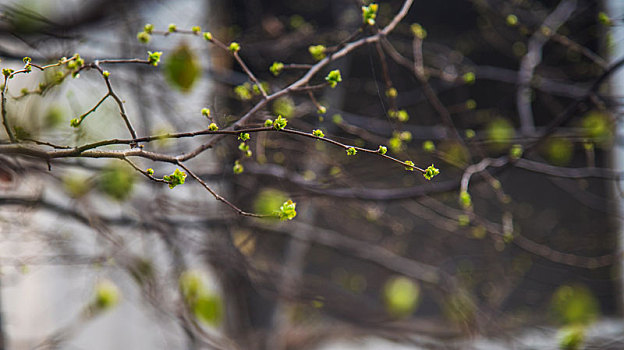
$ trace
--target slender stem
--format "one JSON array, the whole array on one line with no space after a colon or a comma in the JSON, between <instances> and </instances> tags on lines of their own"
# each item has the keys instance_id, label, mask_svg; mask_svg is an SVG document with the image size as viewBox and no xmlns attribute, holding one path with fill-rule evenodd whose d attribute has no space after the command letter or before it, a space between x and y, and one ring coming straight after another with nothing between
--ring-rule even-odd
<instances>
[{"instance_id":1,"label":"slender stem","mask_svg":"<svg viewBox=\"0 0 624 350\"><path fill-rule=\"evenodd\" d=\"M1 109L2 119L5 130L7 132L10 142L14 143L17 141L12 131L8 120L7 113L6 98L6 94L8 86L8 77L4 75L4 83L3 88L1 92Z\"/></svg>"},{"instance_id":2,"label":"slender stem","mask_svg":"<svg viewBox=\"0 0 624 350\"><path fill-rule=\"evenodd\" d=\"M205 181L204 181L187 167L183 163L178 161L177 164L181 167L192 177L198 182L216 199L224 203L234 210L239 214L244 216L255 217L265 217L267 216L247 212L241 209L233 204L210 188Z\"/></svg>"},{"instance_id":3,"label":"slender stem","mask_svg":"<svg viewBox=\"0 0 624 350\"><path fill-rule=\"evenodd\" d=\"M81 124L84 119L89 115L96 111L99 107L107 98L111 96L110 93L108 93L103 97L89 110L77 118L78 120L78 124L77 122L76 127Z\"/></svg>"},{"instance_id":4,"label":"slender stem","mask_svg":"<svg viewBox=\"0 0 624 350\"><path fill-rule=\"evenodd\" d=\"M402 165L407 168L411 168L425 174L425 170L413 165L407 163L396 158L389 156L385 154L381 154L378 150L369 149L350 145L342 143L341 142L323 137L319 137L312 134L296 130L290 129L283 129L279 131L282 132L315 139L338 146L346 150L350 148L353 148L359 151L366 153L374 154L390 160Z\"/></svg>"},{"instance_id":5,"label":"slender stem","mask_svg":"<svg viewBox=\"0 0 624 350\"><path fill-rule=\"evenodd\" d=\"M257 86L263 97L264 98L266 99L268 95L257 78L255 76L240 57L238 52L234 52L233 55L236 60L255 85Z\"/></svg>"},{"instance_id":6,"label":"slender stem","mask_svg":"<svg viewBox=\"0 0 624 350\"><path fill-rule=\"evenodd\" d=\"M93 65L102 75L105 81L108 90L108 94L115 100L118 106L120 114L128 129L133 139L137 139L137 134L130 121L126 113L125 107L124 107L123 102L119 97L114 91L111 84L109 76L102 74L104 72L100 66L98 61L95 61ZM131 146L136 146L136 144L131 144Z\"/></svg>"}]
</instances>

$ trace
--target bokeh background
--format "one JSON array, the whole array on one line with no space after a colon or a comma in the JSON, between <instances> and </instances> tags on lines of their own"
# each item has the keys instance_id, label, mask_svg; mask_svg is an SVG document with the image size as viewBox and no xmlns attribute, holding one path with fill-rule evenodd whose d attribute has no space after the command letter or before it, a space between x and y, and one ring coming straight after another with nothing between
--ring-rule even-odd
<instances>
[{"instance_id":1,"label":"bokeh background","mask_svg":"<svg viewBox=\"0 0 624 350\"><path fill-rule=\"evenodd\" d=\"M442 172L431 181L373 155L345 156L344 150L325 143L276 133L255 133L249 143L252 157L245 157L234 138L223 140L187 164L219 193L246 211L270 214L289 198L297 203L297 217L291 221L244 218L217 201L192 179L174 189L146 179L119 160L78 158L46 161L0 153L0 264L2 348L123 349L512 349L623 349L622 294L621 88L624 78L616 66L624 56L623 5L619 0L449 0L437 2L414 1L405 19L381 43L364 46L330 63L312 82L321 83L329 69L340 69L343 80L337 87L284 95L256 114L255 124L280 115L288 118L288 126L298 130L322 129L328 138L373 149L386 144L390 154L425 168L432 163ZM227 127L261 100L244 71L229 54L195 35L152 35L147 43L136 40L147 22L163 32L173 23L181 30L197 26L225 43L240 42L240 56L269 92L279 91L303 75L315 61L308 48L322 44L329 50L374 33L374 27L362 26L362 1L209 0L71 1L1 1L0 54L2 67L21 68L24 55L42 64L78 53L88 62L108 58L145 58L147 50L164 52L158 67L125 63L108 67L111 80L140 136L205 129L209 123L199 111L208 106L213 122ZM69 146L128 136L115 104L108 100L77 129L69 122L91 108L107 93L98 73L85 69L78 78L59 78L67 71L60 69L13 78L7 91L7 115L23 143L39 140ZM207 141L202 137L160 140L143 146L149 151L181 155ZM376 22L380 29L390 22L404 1L380 1ZM157 174L171 174L176 166L137 159L142 169L153 167ZM273 75L268 68L275 62L302 64ZM232 172L236 161L245 166L242 175ZM0 146L9 142L3 131Z\"/></svg>"}]
</instances>

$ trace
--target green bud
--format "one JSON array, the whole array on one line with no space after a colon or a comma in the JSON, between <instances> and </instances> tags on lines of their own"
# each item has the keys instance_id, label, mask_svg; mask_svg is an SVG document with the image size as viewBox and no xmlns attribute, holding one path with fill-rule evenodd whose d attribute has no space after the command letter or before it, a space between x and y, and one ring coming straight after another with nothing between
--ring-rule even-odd
<instances>
[{"instance_id":1,"label":"green bud","mask_svg":"<svg viewBox=\"0 0 624 350\"><path fill-rule=\"evenodd\" d=\"M233 165L233 170L234 174L240 174L244 171L244 167L240 163L240 161L236 160L234 166Z\"/></svg>"},{"instance_id":2,"label":"green bud","mask_svg":"<svg viewBox=\"0 0 624 350\"><path fill-rule=\"evenodd\" d=\"M4 68L2 69L2 73L5 77L9 77L14 71L13 69L8 68Z\"/></svg>"},{"instance_id":3,"label":"green bud","mask_svg":"<svg viewBox=\"0 0 624 350\"><path fill-rule=\"evenodd\" d=\"M313 135L317 137L322 138L324 137L324 133L320 129L317 129L313 130Z\"/></svg>"},{"instance_id":4,"label":"green bud","mask_svg":"<svg viewBox=\"0 0 624 350\"><path fill-rule=\"evenodd\" d=\"M434 177L440 173L438 169L433 166L435 165L431 164L426 170L425 168L425 172L423 175L427 180L431 180Z\"/></svg>"},{"instance_id":5,"label":"green bud","mask_svg":"<svg viewBox=\"0 0 624 350\"><path fill-rule=\"evenodd\" d=\"M102 72L103 77L108 78L110 76L110 72L106 70Z\"/></svg>"},{"instance_id":6,"label":"green bud","mask_svg":"<svg viewBox=\"0 0 624 350\"><path fill-rule=\"evenodd\" d=\"M137 35L137 40L141 43L145 44L149 43L149 42L151 38L150 34L147 34L149 33L142 31L144 32L139 32Z\"/></svg>"},{"instance_id":7,"label":"green bud","mask_svg":"<svg viewBox=\"0 0 624 350\"><path fill-rule=\"evenodd\" d=\"M210 116L210 109L206 108L202 108L201 110L201 114L206 117L209 118Z\"/></svg>"},{"instance_id":8,"label":"green bud","mask_svg":"<svg viewBox=\"0 0 624 350\"><path fill-rule=\"evenodd\" d=\"M390 88L386 90L386 96L390 98L396 98L398 95L398 90L397 92L396 88Z\"/></svg>"},{"instance_id":9,"label":"green bud","mask_svg":"<svg viewBox=\"0 0 624 350\"><path fill-rule=\"evenodd\" d=\"M148 63L153 66L157 66L160 61L160 60L162 53L163 52L154 52L148 51Z\"/></svg>"},{"instance_id":10,"label":"green bud","mask_svg":"<svg viewBox=\"0 0 624 350\"><path fill-rule=\"evenodd\" d=\"M416 23L415 23L410 26L410 30L411 29L413 35L418 38L422 40L424 40L425 39L427 35L427 32L420 24Z\"/></svg>"},{"instance_id":11,"label":"green bud","mask_svg":"<svg viewBox=\"0 0 624 350\"><path fill-rule=\"evenodd\" d=\"M191 31L195 34L199 34L201 32L201 28L198 26L193 26L191 29Z\"/></svg>"},{"instance_id":12,"label":"green bud","mask_svg":"<svg viewBox=\"0 0 624 350\"><path fill-rule=\"evenodd\" d=\"M317 113L320 114L325 114L327 111L326 107L322 106L319 106L317 110Z\"/></svg>"},{"instance_id":13,"label":"green bud","mask_svg":"<svg viewBox=\"0 0 624 350\"><path fill-rule=\"evenodd\" d=\"M212 36L211 32L204 32L203 34L203 38L208 41L212 41L213 40L213 36Z\"/></svg>"},{"instance_id":14,"label":"green bud","mask_svg":"<svg viewBox=\"0 0 624 350\"><path fill-rule=\"evenodd\" d=\"M248 146L245 142L241 142L238 147L238 149L244 153L247 157L251 157L252 153L250 149L249 148L249 144Z\"/></svg>"},{"instance_id":15,"label":"green bud","mask_svg":"<svg viewBox=\"0 0 624 350\"><path fill-rule=\"evenodd\" d=\"M284 64L280 62L273 62L273 63L269 69L271 73L275 76L277 76L280 74L284 67Z\"/></svg>"},{"instance_id":16,"label":"green bud","mask_svg":"<svg viewBox=\"0 0 624 350\"><path fill-rule=\"evenodd\" d=\"M176 168L176 170L170 175L165 175L162 179L169 183L169 188L172 189L179 185L181 185L185 183L185 179L188 175L184 172L183 172Z\"/></svg>"},{"instance_id":17,"label":"green bud","mask_svg":"<svg viewBox=\"0 0 624 350\"><path fill-rule=\"evenodd\" d=\"M146 171L147 174L151 176L152 175L154 174L154 170L152 168L148 168Z\"/></svg>"},{"instance_id":18,"label":"green bud","mask_svg":"<svg viewBox=\"0 0 624 350\"><path fill-rule=\"evenodd\" d=\"M363 22L369 25L375 25L375 21L378 9L378 4L373 3L368 6L363 6L361 7L362 11L362 14Z\"/></svg>"},{"instance_id":19,"label":"green bud","mask_svg":"<svg viewBox=\"0 0 624 350\"><path fill-rule=\"evenodd\" d=\"M273 126L273 121L272 119L269 119L265 120L264 126L266 127L270 127Z\"/></svg>"},{"instance_id":20,"label":"green bud","mask_svg":"<svg viewBox=\"0 0 624 350\"><path fill-rule=\"evenodd\" d=\"M356 155L357 151L354 147L350 147L346 149L346 152L348 156L351 156Z\"/></svg>"},{"instance_id":21,"label":"green bud","mask_svg":"<svg viewBox=\"0 0 624 350\"><path fill-rule=\"evenodd\" d=\"M341 75L339 70L331 70L325 78L325 80L329 83L330 87L335 88L338 83L342 81Z\"/></svg>"},{"instance_id":22,"label":"green bud","mask_svg":"<svg viewBox=\"0 0 624 350\"><path fill-rule=\"evenodd\" d=\"M382 145L380 145L377 151L379 154L384 155L387 153L387 147Z\"/></svg>"},{"instance_id":23,"label":"green bud","mask_svg":"<svg viewBox=\"0 0 624 350\"><path fill-rule=\"evenodd\" d=\"M273 127L277 130L282 130L286 127L287 123L287 119L283 118L280 114L277 119L273 122Z\"/></svg>"},{"instance_id":24,"label":"green bud","mask_svg":"<svg viewBox=\"0 0 624 350\"><path fill-rule=\"evenodd\" d=\"M231 42L229 46L229 50L233 53L238 52L240 49L240 44L239 44L236 42Z\"/></svg>"},{"instance_id":25,"label":"green bud","mask_svg":"<svg viewBox=\"0 0 624 350\"><path fill-rule=\"evenodd\" d=\"M283 221L287 220L291 220L297 215L296 208L296 203L291 200L288 200L281 205L278 211L275 212L275 215L280 218L279 219Z\"/></svg>"},{"instance_id":26,"label":"green bud","mask_svg":"<svg viewBox=\"0 0 624 350\"><path fill-rule=\"evenodd\" d=\"M151 24L145 24L144 28L144 32L148 34L152 34L153 30L154 30L154 26Z\"/></svg>"},{"instance_id":27,"label":"green bud","mask_svg":"<svg viewBox=\"0 0 624 350\"><path fill-rule=\"evenodd\" d=\"M208 128L211 131L217 131L219 129L217 125L213 122L212 124L211 122Z\"/></svg>"},{"instance_id":28,"label":"green bud","mask_svg":"<svg viewBox=\"0 0 624 350\"><path fill-rule=\"evenodd\" d=\"M461 191L459 195L459 201L460 205L464 208L468 208L472 205L471 198L470 194L466 191Z\"/></svg>"},{"instance_id":29,"label":"green bud","mask_svg":"<svg viewBox=\"0 0 624 350\"><path fill-rule=\"evenodd\" d=\"M95 294L93 302L93 306L96 310L94 311L102 311L110 309L117 305L121 297L120 292L117 286L113 283L109 281L102 281L97 284L95 290Z\"/></svg>"},{"instance_id":30,"label":"green bud","mask_svg":"<svg viewBox=\"0 0 624 350\"><path fill-rule=\"evenodd\" d=\"M177 26L173 23L168 26L168 32L172 33L177 31Z\"/></svg>"},{"instance_id":31,"label":"green bud","mask_svg":"<svg viewBox=\"0 0 624 350\"><path fill-rule=\"evenodd\" d=\"M473 130L471 129L467 129L466 128L465 133L467 139L471 139L475 137L476 136L476 132Z\"/></svg>"},{"instance_id":32,"label":"green bud","mask_svg":"<svg viewBox=\"0 0 624 350\"><path fill-rule=\"evenodd\" d=\"M313 46L309 46L308 50L309 52L316 61L319 61L326 57L325 53L326 49L327 48L323 45L311 45Z\"/></svg>"},{"instance_id":33,"label":"green bud","mask_svg":"<svg viewBox=\"0 0 624 350\"><path fill-rule=\"evenodd\" d=\"M397 111L395 115L398 121L401 122L405 122L409 120L409 116L406 110L402 109L402 110Z\"/></svg>"},{"instance_id":34,"label":"green bud","mask_svg":"<svg viewBox=\"0 0 624 350\"><path fill-rule=\"evenodd\" d=\"M514 159L518 159L522 157L523 152L523 148L522 145L518 144L515 144L510 148L509 153L510 158Z\"/></svg>"},{"instance_id":35,"label":"green bud","mask_svg":"<svg viewBox=\"0 0 624 350\"><path fill-rule=\"evenodd\" d=\"M410 160L406 160L404 163L406 164L405 169L405 170L412 171L414 170L414 167L412 166L416 165Z\"/></svg>"},{"instance_id":36,"label":"green bud","mask_svg":"<svg viewBox=\"0 0 624 350\"><path fill-rule=\"evenodd\" d=\"M242 141L246 141L250 139L250 137L249 133L247 133L243 132L238 135L238 139Z\"/></svg>"},{"instance_id":37,"label":"green bud","mask_svg":"<svg viewBox=\"0 0 624 350\"><path fill-rule=\"evenodd\" d=\"M72 118L70 122L70 126L74 127L78 127L80 124L80 120L77 118Z\"/></svg>"}]
</instances>

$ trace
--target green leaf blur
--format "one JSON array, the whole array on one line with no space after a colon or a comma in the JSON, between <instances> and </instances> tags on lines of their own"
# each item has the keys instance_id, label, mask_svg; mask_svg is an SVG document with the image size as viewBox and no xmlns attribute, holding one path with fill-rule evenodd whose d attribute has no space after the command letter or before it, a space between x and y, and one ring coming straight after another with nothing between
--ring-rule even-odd
<instances>
[{"instance_id":1,"label":"green leaf blur","mask_svg":"<svg viewBox=\"0 0 624 350\"><path fill-rule=\"evenodd\" d=\"M408 278L400 276L389 279L386 283L383 290L383 297L387 312L391 315L397 317L406 317L412 314L416 309L420 300L420 286Z\"/></svg>"},{"instance_id":2,"label":"green leaf blur","mask_svg":"<svg viewBox=\"0 0 624 350\"><path fill-rule=\"evenodd\" d=\"M98 179L97 184L99 190L115 200L122 201L128 198L132 192L134 186L135 178L133 174L133 170L126 166L116 165L111 165L104 169Z\"/></svg>"},{"instance_id":3,"label":"green leaf blur","mask_svg":"<svg viewBox=\"0 0 624 350\"><path fill-rule=\"evenodd\" d=\"M188 93L201 75L201 67L195 53L186 43L182 43L171 52L167 54L164 69L165 76L170 85L185 93Z\"/></svg>"},{"instance_id":4,"label":"green leaf blur","mask_svg":"<svg viewBox=\"0 0 624 350\"><path fill-rule=\"evenodd\" d=\"M515 134L513 126L507 119L501 118L497 118L492 121L487 125L486 130L488 138L490 142L489 146L495 151L501 151L505 149L511 142Z\"/></svg>"},{"instance_id":5,"label":"green leaf blur","mask_svg":"<svg viewBox=\"0 0 624 350\"><path fill-rule=\"evenodd\" d=\"M209 290L205 285L205 278L201 272L196 270L187 270L182 273L179 278L179 282L180 290L186 303L197 319L209 325L216 326L220 324L223 317L223 307L221 298L217 295Z\"/></svg>"},{"instance_id":6,"label":"green leaf blur","mask_svg":"<svg viewBox=\"0 0 624 350\"><path fill-rule=\"evenodd\" d=\"M595 320L599 314L599 305L597 300L590 290L586 287L582 285L562 285L554 293L551 302L551 308L554 315L559 322L566 325L575 324L588 324Z\"/></svg>"},{"instance_id":7,"label":"green leaf blur","mask_svg":"<svg viewBox=\"0 0 624 350\"><path fill-rule=\"evenodd\" d=\"M574 152L574 144L570 140L563 138L558 137L554 137L547 140L544 148L546 159L552 164L558 166L564 166L569 164L572 159Z\"/></svg>"}]
</instances>

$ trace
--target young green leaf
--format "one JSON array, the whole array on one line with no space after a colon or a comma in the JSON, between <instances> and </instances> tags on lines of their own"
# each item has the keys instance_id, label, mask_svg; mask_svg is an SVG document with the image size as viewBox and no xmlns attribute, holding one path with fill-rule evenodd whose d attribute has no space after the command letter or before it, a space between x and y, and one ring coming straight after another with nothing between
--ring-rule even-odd
<instances>
[{"instance_id":1,"label":"young green leaf","mask_svg":"<svg viewBox=\"0 0 624 350\"><path fill-rule=\"evenodd\" d=\"M335 88L338 83L342 81L341 75L339 70L333 70L328 73L328 74L325 79L328 83L329 83L330 87Z\"/></svg>"},{"instance_id":2,"label":"young green leaf","mask_svg":"<svg viewBox=\"0 0 624 350\"><path fill-rule=\"evenodd\" d=\"M296 208L296 203L291 200L288 200L281 205L278 211L275 212L275 215L280 218L279 219L283 221L287 220L291 220L297 215Z\"/></svg>"},{"instance_id":3,"label":"young green leaf","mask_svg":"<svg viewBox=\"0 0 624 350\"><path fill-rule=\"evenodd\" d=\"M274 121L273 122L273 127L277 130L282 130L286 127L287 123L287 119L283 118L280 114L277 119Z\"/></svg>"},{"instance_id":4,"label":"young green leaf","mask_svg":"<svg viewBox=\"0 0 624 350\"><path fill-rule=\"evenodd\" d=\"M153 66L158 66L159 61L160 63L160 57L161 59L162 52L154 52L148 51L148 63Z\"/></svg>"},{"instance_id":5,"label":"young green leaf","mask_svg":"<svg viewBox=\"0 0 624 350\"><path fill-rule=\"evenodd\" d=\"M378 9L378 4L374 3L371 4L367 6L362 6L362 14L363 22L369 25L375 25L375 21Z\"/></svg>"},{"instance_id":6,"label":"young green leaf","mask_svg":"<svg viewBox=\"0 0 624 350\"><path fill-rule=\"evenodd\" d=\"M309 52L316 61L319 61L326 57L325 53L326 47L323 45L313 45L308 48Z\"/></svg>"},{"instance_id":7,"label":"young green leaf","mask_svg":"<svg viewBox=\"0 0 624 350\"><path fill-rule=\"evenodd\" d=\"M187 175L185 172L183 172L176 168L176 170L170 175L166 175L162 178L169 183L169 188L172 189L179 185L181 185L185 183L185 179Z\"/></svg>"},{"instance_id":8,"label":"young green leaf","mask_svg":"<svg viewBox=\"0 0 624 350\"><path fill-rule=\"evenodd\" d=\"M440 173L439 170L440 169L435 168L433 164L426 169L425 168L425 172L423 175L427 180L431 180L434 177Z\"/></svg>"},{"instance_id":9,"label":"young green leaf","mask_svg":"<svg viewBox=\"0 0 624 350\"><path fill-rule=\"evenodd\" d=\"M233 165L233 170L234 174L240 174L244 171L244 167L243 166L238 159L237 161L236 159L234 166Z\"/></svg>"},{"instance_id":10,"label":"young green leaf","mask_svg":"<svg viewBox=\"0 0 624 350\"><path fill-rule=\"evenodd\" d=\"M415 164L410 160L406 160L404 163L406 164L405 169L405 170L412 171L414 170L414 166Z\"/></svg>"},{"instance_id":11,"label":"young green leaf","mask_svg":"<svg viewBox=\"0 0 624 350\"><path fill-rule=\"evenodd\" d=\"M275 76L277 76L280 74L284 67L284 64L280 62L273 62L273 63L269 69L271 73Z\"/></svg>"}]
</instances>

